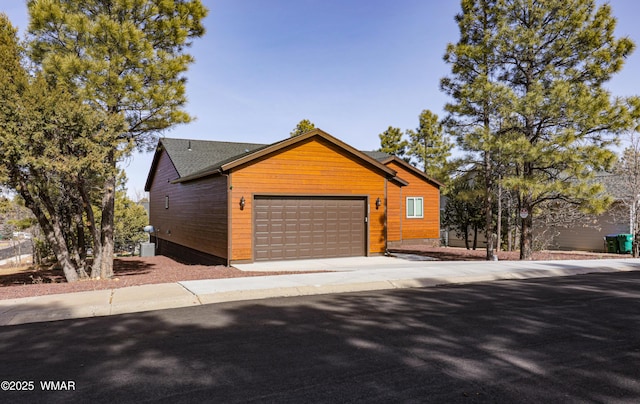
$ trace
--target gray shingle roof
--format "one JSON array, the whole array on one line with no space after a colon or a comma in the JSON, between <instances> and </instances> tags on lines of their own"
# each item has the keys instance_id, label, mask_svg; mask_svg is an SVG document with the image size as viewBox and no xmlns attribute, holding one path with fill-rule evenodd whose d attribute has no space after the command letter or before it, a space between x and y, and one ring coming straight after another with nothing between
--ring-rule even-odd
<instances>
[{"instance_id":1,"label":"gray shingle roof","mask_svg":"<svg viewBox=\"0 0 640 404\"><path fill-rule=\"evenodd\" d=\"M372 158L380 162L385 160L390 157L392 156L388 154L383 152L377 151L363 151L361 152L365 154L371 158Z\"/></svg>"},{"instance_id":2,"label":"gray shingle roof","mask_svg":"<svg viewBox=\"0 0 640 404\"><path fill-rule=\"evenodd\" d=\"M218 167L227 162L232 161L254 151L267 146L263 144L228 142L195 140L164 138L161 141L173 163L180 177L184 177L208 169Z\"/></svg>"},{"instance_id":3,"label":"gray shingle roof","mask_svg":"<svg viewBox=\"0 0 640 404\"><path fill-rule=\"evenodd\" d=\"M203 171L215 169L227 163L240 158L250 153L269 146L265 144L212 141L168 138L162 138L161 142L166 150L181 178L195 174ZM363 153L373 159L381 162L391 156L387 153L376 151L363 151Z\"/></svg>"}]
</instances>

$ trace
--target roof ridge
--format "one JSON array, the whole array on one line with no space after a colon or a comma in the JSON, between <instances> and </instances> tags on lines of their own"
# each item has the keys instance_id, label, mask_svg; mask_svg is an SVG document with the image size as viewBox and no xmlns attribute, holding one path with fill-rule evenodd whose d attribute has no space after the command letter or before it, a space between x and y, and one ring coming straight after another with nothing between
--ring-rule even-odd
<instances>
[{"instance_id":1,"label":"roof ridge","mask_svg":"<svg viewBox=\"0 0 640 404\"><path fill-rule=\"evenodd\" d=\"M209 140L189 138L179 138L167 137L163 137L159 139L161 140L160 141L168 140L187 141L193 141L207 143L213 143L236 144L241 144L262 145L267 145L267 143L244 142L231 141L213 140Z\"/></svg>"}]
</instances>

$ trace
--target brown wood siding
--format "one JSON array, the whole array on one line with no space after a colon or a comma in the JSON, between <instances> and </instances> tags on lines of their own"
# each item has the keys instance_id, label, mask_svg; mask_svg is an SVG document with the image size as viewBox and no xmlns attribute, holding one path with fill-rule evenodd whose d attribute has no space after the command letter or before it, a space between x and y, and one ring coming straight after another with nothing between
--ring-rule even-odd
<instances>
[{"instance_id":1,"label":"brown wood siding","mask_svg":"<svg viewBox=\"0 0 640 404\"><path fill-rule=\"evenodd\" d=\"M385 175L378 173L343 150L323 140L313 138L296 144L273 155L267 156L249 165L233 170L232 211L232 260L253 260L253 219L252 204L254 195L325 195L329 196L348 195L368 196L369 206L369 253L379 253L386 250L384 206L376 209L375 202L378 197L384 200L385 184ZM243 210L238 207L241 197L245 198L246 204Z\"/></svg>"},{"instance_id":2,"label":"brown wood siding","mask_svg":"<svg viewBox=\"0 0 640 404\"><path fill-rule=\"evenodd\" d=\"M159 158L155 174L150 189L150 222L156 229L156 237L200 251L226 259L228 255L227 218L227 179L223 176L214 176L187 183L171 184L170 181L175 180L178 175L166 153L162 152ZM169 208L165 210L165 196L169 196Z\"/></svg>"},{"instance_id":3,"label":"brown wood siding","mask_svg":"<svg viewBox=\"0 0 640 404\"><path fill-rule=\"evenodd\" d=\"M394 239L390 234L389 241L400 241L396 238L401 232L402 240L404 241L412 239L439 239L440 223L439 191L438 187L430 183L420 176L407 169L398 163L391 161L386 166L396 171L399 177L409 182L409 185L402 187L400 199L399 191L392 196L390 191L390 199L394 200L398 200L398 212L394 209L393 214L395 218L391 218L392 212L389 213L390 232L392 232ZM423 197L423 218L406 218L406 197Z\"/></svg>"},{"instance_id":4,"label":"brown wood siding","mask_svg":"<svg viewBox=\"0 0 640 404\"><path fill-rule=\"evenodd\" d=\"M388 241L399 241L402 239L401 234L401 215L403 214L402 205L403 204L402 197L402 193L405 187L401 187L397 184L389 181L387 188L387 233Z\"/></svg>"}]
</instances>

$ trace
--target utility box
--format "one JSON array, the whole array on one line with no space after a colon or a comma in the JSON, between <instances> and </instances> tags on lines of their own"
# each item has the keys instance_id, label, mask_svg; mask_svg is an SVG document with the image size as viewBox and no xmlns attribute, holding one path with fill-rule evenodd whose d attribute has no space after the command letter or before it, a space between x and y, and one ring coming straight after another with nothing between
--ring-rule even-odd
<instances>
[{"instance_id":1,"label":"utility box","mask_svg":"<svg viewBox=\"0 0 640 404\"><path fill-rule=\"evenodd\" d=\"M143 257L150 257L155 256L155 243L145 242L141 243L140 244L140 256Z\"/></svg>"}]
</instances>

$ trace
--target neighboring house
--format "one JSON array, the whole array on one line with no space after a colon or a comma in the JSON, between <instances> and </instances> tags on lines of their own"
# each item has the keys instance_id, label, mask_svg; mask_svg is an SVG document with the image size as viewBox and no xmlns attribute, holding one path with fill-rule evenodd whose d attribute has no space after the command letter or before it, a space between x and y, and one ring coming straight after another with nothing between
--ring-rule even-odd
<instances>
[{"instance_id":1,"label":"neighboring house","mask_svg":"<svg viewBox=\"0 0 640 404\"><path fill-rule=\"evenodd\" d=\"M628 213L626 221L621 214L624 208L618 203L614 203L611 209L600 215L592 217L593 221L590 223L578 224L568 227L555 227L555 233L550 241L548 249L605 252L608 250L604 239L606 235L613 234L629 234Z\"/></svg>"},{"instance_id":2,"label":"neighboring house","mask_svg":"<svg viewBox=\"0 0 640 404\"><path fill-rule=\"evenodd\" d=\"M400 159L378 152L361 152L317 128L309 133L268 145L163 138L159 141L145 187L150 196L150 223L155 229L151 240L157 243L158 253L189 262L230 264L239 262L371 255L382 254L390 247L408 243L439 243L439 183Z\"/></svg>"},{"instance_id":3,"label":"neighboring house","mask_svg":"<svg viewBox=\"0 0 640 404\"><path fill-rule=\"evenodd\" d=\"M607 211L600 215L588 216L583 220L568 227L557 226L553 230L552 239L549 244L551 249L566 250L599 251L606 252L605 236L611 234L630 234L632 230L631 219L631 211L622 201L625 195L624 186L617 175L603 173L596 176L594 180L601 183L605 187L606 193L614 198L614 202Z\"/></svg>"},{"instance_id":4,"label":"neighboring house","mask_svg":"<svg viewBox=\"0 0 640 404\"><path fill-rule=\"evenodd\" d=\"M569 250L603 252L607 251L605 236L611 234L631 234L631 210L622 203L624 192L620 179L614 175L605 173L596 176L594 180L603 184L607 193L614 198L614 202L608 210L599 215L586 215L569 225L561 224L542 225L541 223L534 223L534 237L539 238L537 245L543 245L544 249L555 250ZM465 247L464 240L457 237L454 231L450 231L446 234L448 246L457 247ZM486 240L483 229L478 234L477 246L480 250L486 248ZM470 229L469 246L472 242L474 232Z\"/></svg>"}]
</instances>

